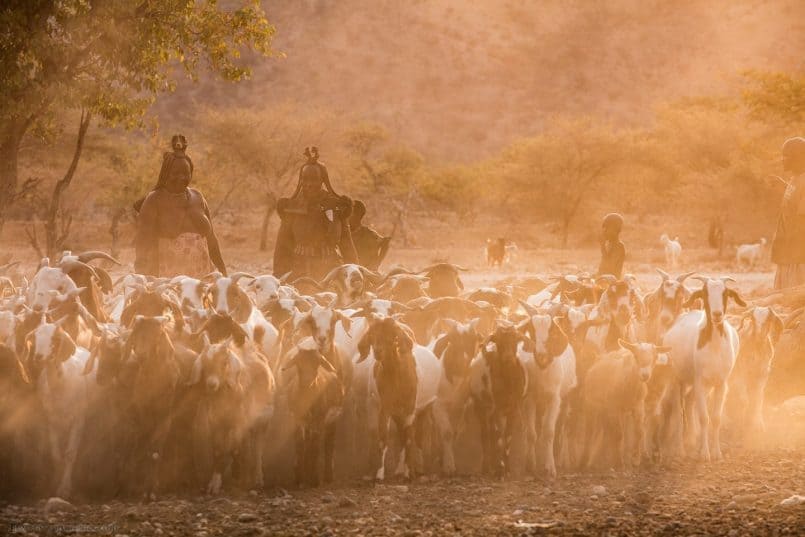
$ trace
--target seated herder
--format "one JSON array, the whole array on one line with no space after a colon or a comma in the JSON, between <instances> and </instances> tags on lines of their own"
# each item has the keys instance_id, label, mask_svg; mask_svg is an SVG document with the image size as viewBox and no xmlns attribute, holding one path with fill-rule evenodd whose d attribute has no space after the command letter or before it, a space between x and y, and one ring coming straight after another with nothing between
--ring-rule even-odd
<instances>
[{"instance_id":1,"label":"seated herder","mask_svg":"<svg viewBox=\"0 0 805 537\"><path fill-rule=\"evenodd\" d=\"M318 161L318 150L314 147L306 149L307 162L300 168L299 181L292 197L279 199L277 209L281 222L275 247L273 271L278 277L290 272L292 280L304 276L320 279L333 268L344 263L357 263L358 259L352 239L348 222L352 205L350 198L336 194L331 186L326 167Z\"/></svg>"},{"instance_id":2,"label":"seated herder","mask_svg":"<svg viewBox=\"0 0 805 537\"><path fill-rule=\"evenodd\" d=\"M172 152L165 153L157 184L145 197L133 205L138 214L137 225L135 271L141 274L164 277L170 277L182 274L200 278L213 270L210 260L221 273L226 274L226 268L221 254L217 237L214 231L208 206L204 197L198 190L188 187L192 177L193 164L186 152L187 141L183 135L177 135L172 138Z\"/></svg>"},{"instance_id":3,"label":"seated herder","mask_svg":"<svg viewBox=\"0 0 805 537\"><path fill-rule=\"evenodd\" d=\"M360 264L372 270L377 270L384 259L388 251L391 237L383 237L375 230L363 224L362 220L366 213L366 206L361 200L353 201L352 214L349 220L352 237Z\"/></svg>"}]
</instances>

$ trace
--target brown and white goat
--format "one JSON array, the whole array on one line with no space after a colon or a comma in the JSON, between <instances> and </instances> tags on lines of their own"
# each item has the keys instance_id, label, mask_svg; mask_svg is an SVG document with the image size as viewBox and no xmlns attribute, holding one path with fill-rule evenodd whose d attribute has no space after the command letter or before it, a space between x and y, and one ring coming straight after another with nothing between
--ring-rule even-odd
<instances>
[{"instance_id":1,"label":"brown and white goat","mask_svg":"<svg viewBox=\"0 0 805 537\"><path fill-rule=\"evenodd\" d=\"M380 466L376 473L376 479L383 480L386 475L386 458L388 447L389 421L393 420L401 440L402 450L397 468L395 473L409 477L414 461L414 425L417 413L417 392L418 382L416 362L413 353L414 342L411 334L391 317L379 319L372 319L368 329L358 345L359 353L358 364L366 360L372 350L374 358L373 376L379 400L378 425L378 436L380 456Z\"/></svg>"}]
</instances>

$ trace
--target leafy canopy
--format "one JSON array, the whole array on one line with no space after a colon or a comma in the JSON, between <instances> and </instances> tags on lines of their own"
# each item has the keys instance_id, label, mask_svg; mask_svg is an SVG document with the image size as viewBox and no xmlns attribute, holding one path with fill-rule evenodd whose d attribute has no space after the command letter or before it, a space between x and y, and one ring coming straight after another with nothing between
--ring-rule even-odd
<instances>
[{"instance_id":1,"label":"leafy canopy","mask_svg":"<svg viewBox=\"0 0 805 537\"><path fill-rule=\"evenodd\" d=\"M248 48L262 55L273 55L271 44L275 30L266 18L258 0L249 0L236 10L223 9L213 0L7 0L0 9L0 106L0 122L25 131L36 122L44 122L56 108L84 108L110 123L133 127L141 125L143 114L158 93L175 89L177 74L183 72L192 79L198 79L200 66L204 65L226 80L238 81L250 76L249 68L242 62L241 51Z\"/></svg>"}]
</instances>

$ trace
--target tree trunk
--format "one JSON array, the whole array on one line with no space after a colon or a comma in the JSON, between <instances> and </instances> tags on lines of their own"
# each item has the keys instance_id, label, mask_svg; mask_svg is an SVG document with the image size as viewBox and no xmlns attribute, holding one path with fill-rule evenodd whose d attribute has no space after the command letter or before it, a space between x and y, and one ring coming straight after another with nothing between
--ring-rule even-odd
<instances>
[{"instance_id":1,"label":"tree trunk","mask_svg":"<svg viewBox=\"0 0 805 537\"><path fill-rule=\"evenodd\" d=\"M18 154L23 132L16 126L12 126L4 131L0 139L0 234L6 220L8 211L12 204L16 193L18 178Z\"/></svg>"},{"instance_id":2,"label":"tree trunk","mask_svg":"<svg viewBox=\"0 0 805 537\"><path fill-rule=\"evenodd\" d=\"M110 253L112 257L119 258L120 250L119 251L120 227L121 221L125 218L127 209L125 208L119 208L113 213L109 230L111 237L111 242Z\"/></svg>"},{"instance_id":3,"label":"tree trunk","mask_svg":"<svg viewBox=\"0 0 805 537\"><path fill-rule=\"evenodd\" d=\"M268 193L266 196L265 210L261 230L259 249L261 251L268 251L268 230L271 218L276 210L277 202L276 196L272 193Z\"/></svg>"},{"instance_id":4,"label":"tree trunk","mask_svg":"<svg viewBox=\"0 0 805 537\"><path fill-rule=\"evenodd\" d=\"M62 196L69 186L74 176L83 148L85 138L91 119L91 112L82 110L76 144L73 157L69 167L63 178L56 183L48 210L45 224L46 240L46 250L48 258L55 259L69 235L71 219L63 214L61 208ZM57 221L61 224L61 230L57 230Z\"/></svg>"}]
</instances>

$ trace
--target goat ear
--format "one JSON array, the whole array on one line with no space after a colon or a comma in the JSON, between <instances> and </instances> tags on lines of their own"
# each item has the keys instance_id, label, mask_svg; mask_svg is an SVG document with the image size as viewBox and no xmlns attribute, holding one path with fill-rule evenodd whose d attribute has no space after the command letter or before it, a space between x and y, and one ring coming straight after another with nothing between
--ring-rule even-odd
<instances>
[{"instance_id":1,"label":"goat ear","mask_svg":"<svg viewBox=\"0 0 805 537\"><path fill-rule=\"evenodd\" d=\"M691 308L696 300L703 299L704 297L704 292L702 288L698 290L693 292L687 299L683 305L683 307L687 308Z\"/></svg>"},{"instance_id":2,"label":"goat ear","mask_svg":"<svg viewBox=\"0 0 805 537\"><path fill-rule=\"evenodd\" d=\"M776 345L780 338L784 329L784 325L783 320L779 317L775 311L770 309L770 313L771 317L772 327L770 336L773 344Z\"/></svg>"},{"instance_id":3,"label":"goat ear","mask_svg":"<svg viewBox=\"0 0 805 537\"><path fill-rule=\"evenodd\" d=\"M351 329L352 322L351 318L345 315L341 312L338 312L338 319L340 319L344 328L344 329L348 334Z\"/></svg>"},{"instance_id":4,"label":"goat ear","mask_svg":"<svg viewBox=\"0 0 805 537\"><path fill-rule=\"evenodd\" d=\"M726 295L728 298L732 298L734 302L738 305L742 307L746 307L747 305L746 303L735 290L731 289L726 289Z\"/></svg>"},{"instance_id":5,"label":"goat ear","mask_svg":"<svg viewBox=\"0 0 805 537\"><path fill-rule=\"evenodd\" d=\"M288 360L286 364L282 366L281 370L284 371L288 370L296 366L297 360L297 356L295 353L294 356Z\"/></svg>"},{"instance_id":6,"label":"goat ear","mask_svg":"<svg viewBox=\"0 0 805 537\"><path fill-rule=\"evenodd\" d=\"M371 349L371 335L372 329L370 328L367 332L361 339L358 344L359 357L356 363L361 363L367 358L369 353Z\"/></svg>"},{"instance_id":7,"label":"goat ear","mask_svg":"<svg viewBox=\"0 0 805 537\"><path fill-rule=\"evenodd\" d=\"M228 359L228 368L226 381L230 388L236 391L241 391L242 387L240 380L243 368L243 365L238 357L230 351Z\"/></svg>"},{"instance_id":8,"label":"goat ear","mask_svg":"<svg viewBox=\"0 0 805 537\"><path fill-rule=\"evenodd\" d=\"M619 337L618 342L619 346L623 349L633 352L636 350L636 346L632 343L625 340Z\"/></svg>"},{"instance_id":9,"label":"goat ear","mask_svg":"<svg viewBox=\"0 0 805 537\"><path fill-rule=\"evenodd\" d=\"M403 351L407 353L412 353L414 342L410 335L405 331L400 328L397 340L398 348Z\"/></svg>"},{"instance_id":10,"label":"goat ear","mask_svg":"<svg viewBox=\"0 0 805 537\"><path fill-rule=\"evenodd\" d=\"M200 381L201 377L203 362L202 353L199 353L194 360L189 379L187 380L186 385L188 386L192 386L196 384Z\"/></svg>"},{"instance_id":11,"label":"goat ear","mask_svg":"<svg viewBox=\"0 0 805 537\"><path fill-rule=\"evenodd\" d=\"M76 351L76 346L72 339L62 328L58 328L58 332L59 342L57 350L54 354L54 358L59 364L69 359Z\"/></svg>"},{"instance_id":12,"label":"goat ear","mask_svg":"<svg viewBox=\"0 0 805 537\"><path fill-rule=\"evenodd\" d=\"M449 339L448 335L444 335L437 340L433 348L433 352L437 359L441 359L449 344Z\"/></svg>"}]
</instances>

